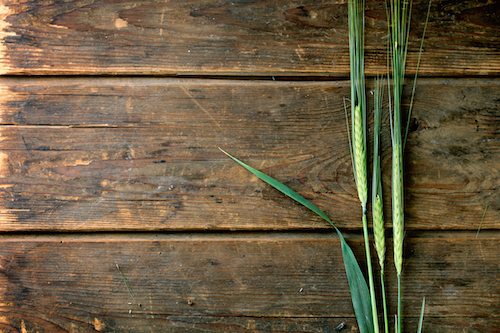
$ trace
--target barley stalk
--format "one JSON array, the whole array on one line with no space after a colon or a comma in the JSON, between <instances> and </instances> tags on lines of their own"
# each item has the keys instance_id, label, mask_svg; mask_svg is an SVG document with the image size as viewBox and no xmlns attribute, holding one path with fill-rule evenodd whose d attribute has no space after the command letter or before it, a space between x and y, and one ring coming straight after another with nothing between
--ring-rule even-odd
<instances>
[{"instance_id":1,"label":"barley stalk","mask_svg":"<svg viewBox=\"0 0 500 333\"><path fill-rule=\"evenodd\" d=\"M404 223L404 199L403 168L402 111L401 104L405 74L405 69L408 46L408 39L410 27L411 16L412 0L408 1L404 0L390 0L390 13L389 17L390 27L390 50L392 65L392 82L393 112L391 121L392 157L392 209L394 253L394 263L397 271L398 291L397 318L397 333L402 333L402 299L401 280L403 257Z\"/></svg>"},{"instance_id":2,"label":"barley stalk","mask_svg":"<svg viewBox=\"0 0 500 333\"><path fill-rule=\"evenodd\" d=\"M374 122L373 131L374 135L373 146L373 164L372 187L372 213L373 219L374 241L376 251L379 259L380 271L380 280L382 296L385 333L389 333L387 303L386 298L384 277L385 255L385 235L383 209L382 186L381 167L380 144L380 133L383 95L382 82L382 78L377 78L375 82L374 101Z\"/></svg>"},{"instance_id":3,"label":"barley stalk","mask_svg":"<svg viewBox=\"0 0 500 333\"><path fill-rule=\"evenodd\" d=\"M392 71L392 77L393 113L391 117L392 161L392 199L394 258L395 265L397 273L398 291L398 312L396 324L396 333L402 333L402 301L401 280L403 261L404 223L404 195L403 172L404 168L403 159L404 147L407 139L410 117L412 109L418 71L423 48L423 43L431 9L431 0L428 3L426 19L422 36L409 109L408 113L404 138L401 124L402 122L402 112L401 103L403 88L411 18L412 0L390 0L390 10L388 9L389 30L390 38L389 49ZM389 102L389 108L391 111L391 105ZM388 93L391 94L391 88Z\"/></svg>"},{"instance_id":4,"label":"barley stalk","mask_svg":"<svg viewBox=\"0 0 500 333\"><path fill-rule=\"evenodd\" d=\"M375 296L375 292L372 268L366 211L368 186L367 182L366 149L366 102L364 68L364 16L365 4L364 0L348 0L349 45L350 65L351 93L351 118L352 134L351 146L354 174L359 198L362 208L362 220L369 284L373 326L373 332L379 333L377 308Z\"/></svg>"},{"instance_id":5,"label":"barley stalk","mask_svg":"<svg viewBox=\"0 0 500 333\"><path fill-rule=\"evenodd\" d=\"M401 280L403 257L404 225L404 201L403 178L403 154L401 140L397 143L393 143L398 140L393 140L392 169L392 205L393 223L394 263L397 271L398 291L398 308L397 333L402 333L402 299Z\"/></svg>"}]
</instances>

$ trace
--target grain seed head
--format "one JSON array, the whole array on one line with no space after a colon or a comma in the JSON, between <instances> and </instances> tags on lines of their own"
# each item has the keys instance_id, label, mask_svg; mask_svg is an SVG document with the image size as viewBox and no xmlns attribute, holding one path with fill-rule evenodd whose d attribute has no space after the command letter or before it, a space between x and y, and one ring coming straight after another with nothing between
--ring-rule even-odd
<instances>
[{"instance_id":1,"label":"grain seed head","mask_svg":"<svg viewBox=\"0 0 500 333\"><path fill-rule=\"evenodd\" d=\"M402 151L402 147L400 143L393 146L392 179L392 203L393 225L394 253L394 261L396 269L398 275L400 275L402 270L403 252L404 230L404 209L403 174Z\"/></svg>"},{"instance_id":2,"label":"grain seed head","mask_svg":"<svg viewBox=\"0 0 500 333\"><path fill-rule=\"evenodd\" d=\"M367 179L366 156L364 129L363 117L361 109L359 105L355 107L353 121L354 121L353 132L353 153L355 174L356 182L358 193L359 198L363 208L366 208L367 196Z\"/></svg>"},{"instance_id":3,"label":"grain seed head","mask_svg":"<svg viewBox=\"0 0 500 333\"><path fill-rule=\"evenodd\" d=\"M373 223L374 239L376 251L379 259L379 263L382 271L384 270L385 250L385 231L384 226L383 207L382 198L378 195L374 198L373 207Z\"/></svg>"}]
</instances>

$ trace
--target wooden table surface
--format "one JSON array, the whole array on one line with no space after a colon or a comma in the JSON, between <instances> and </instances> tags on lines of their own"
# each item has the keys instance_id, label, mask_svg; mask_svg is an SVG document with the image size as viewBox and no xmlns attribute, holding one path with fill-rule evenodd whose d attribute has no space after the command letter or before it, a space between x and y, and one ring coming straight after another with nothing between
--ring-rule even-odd
<instances>
[{"instance_id":1,"label":"wooden table surface","mask_svg":"<svg viewBox=\"0 0 500 333\"><path fill-rule=\"evenodd\" d=\"M363 255L359 206L352 174L343 101L349 94L349 67L346 1L123 0L22 1L1 0L0 13L0 333L97 332L357 332L338 242L328 225L227 159L216 147L221 147L287 184L324 209L344 232L360 259ZM414 332L422 296L427 298L425 332L500 332L499 242L500 238L499 153L500 79L500 5L494 1L432 1L406 156L406 243L403 285L406 332ZM385 72L386 32L385 9L382 1L367 0L366 71L370 90L373 75ZM407 73L414 73L428 2L415 0ZM390 136L386 114L382 136L385 191L390 185ZM390 312L394 313L395 282L391 268L388 286Z\"/></svg>"}]
</instances>

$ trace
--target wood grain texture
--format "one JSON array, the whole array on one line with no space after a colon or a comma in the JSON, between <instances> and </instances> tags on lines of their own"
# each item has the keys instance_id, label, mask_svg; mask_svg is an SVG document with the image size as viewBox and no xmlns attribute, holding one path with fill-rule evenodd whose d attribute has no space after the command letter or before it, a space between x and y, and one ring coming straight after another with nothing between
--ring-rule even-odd
<instances>
[{"instance_id":1,"label":"wood grain texture","mask_svg":"<svg viewBox=\"0 0 500 333\"><path fill-rule=\"evenodd\" d=\"M116 1L110 0L30 1L4 0L0 8L0 67L2 73L13 74L155 74L238 75L320 75L347 76L349 72L346 1L328 0L319 2L314 0L294 1L279 0L265 1L221 1L215 0L191 1L136 0ZM499 30L498 23L499 5L494 1L458 1L434 0L432 5L421 74L430 76L495 75L500 74ZM366 56L367 74L384 73L386 68L386 12L382 1L367 1L367 20ZM426 14L427 0L414 1L413 24L408 63L410 72L414 69Z\"/></svg>"},{"instance_id":2,"label":"wood grain texture","mask_svg":"<svg viewBox=\"0 0 500 333\"><path fill-rule=\"evenodd\" d=\"M345 78L349 75L346 0L267 1L59 0L4 0L0 2L0 75L18 75L0 78L0 333L173 332L357 332L337 239L325 223L247 173L218 152L218 145L289 185L324 209L346 234L358 258L363 258L359 207L352 175L344 111L344 98L349 96L349 81L329 82L329 78ZM500 64L500 5L494 1L463 1L433 0L420 73L431 78L419 80L407 149L405 274L403 279L405 331L415 332L422 297L427 296L425 333L500 332L498 240L500 213L500 162L499 156ZM366 74L373 75L386 71L386 41L385 10L382 1L367 0ZM408 64L410 74L414 71L428 0L415 0ZM382 136L385 198L389 198L390 136L387 115ZM209 78L276 76L278 80L314 78L323 82L209 80ZM395 313L396 286L392 271L387 283L390 313ZM203 77L207 80L161 78L176 75ZM66 77L50 75L96 75L92 77Z\"/></svg>"},{"instance_id":3,"label":"wood grain texture","mask_svg":"<svg viewBox=\"0 0 500 333\"><path fill-rule=\"evenodd\" d=\"M260 181L225 157L216 147L222 147L294 188L325 210L341 228L360 229L359 210L348 147L343 100L349 93L348 82L272 82L152 79L73 79L3 79L0 134L1 227L2 231L169 230L204 230L325 229L327 225L307 211ZM500 81L481 79L457 80L428 79L420 81L408 144L407 229L497 229L500 218L499 207L498 117ZM385 183L389 191L390 149L389 131L387 125L383 131Z\"/></svg>"},{"instance_id":4,"label":"wood grain texture","mask_svg":"<svg viewBox=\"0 0 500 333\"><path fill-rule=\"evenodd\" d=\"M337 238L325 234L223 235L180 235L109 236L3 237L0 241L0 277L1 285L0 328L10 333L24 325L29 332L147 332L151 331L186 332L333 332L336 325L344 321L348 328L342 332L356 331ZM499 323L497 300L500 292L498 284L497 238L482 233L478 238L472 233L441 237L428 236L408 239L405 271L410 273L404 277L405 313L410 323L406 330L413 331L421 297L427 296L426 332L497 332ZM357 252L362 252L362 240L356 237L349 240ZM390 299L395 299L394 279L389 280Z\"/></svg>"}]
</instances>

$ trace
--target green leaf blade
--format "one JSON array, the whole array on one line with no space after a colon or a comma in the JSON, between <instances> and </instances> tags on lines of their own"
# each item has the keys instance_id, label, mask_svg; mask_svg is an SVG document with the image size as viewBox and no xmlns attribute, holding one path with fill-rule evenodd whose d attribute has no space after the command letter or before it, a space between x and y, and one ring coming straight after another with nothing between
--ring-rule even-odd
<instances>
[{"instance_id":1,"label":"green leaf blade","mask_svg":"<svg viewBox=\"0 0 500 333\"><path fill-rule=\"evenodd\" d=\"M419 322L418 326L417 333L422 333L423 327L423 323L425 308L425 296L422 301L422 303L420 315Z\"/></svg>"},{"instance_id":2,"label":"green leaf blade","mask_svg":"<svg viewBox=\"0 0 500 333\"><path fill-rule=\"evenodd\" d=\"M374 332L374 328L370 296L369 289L356 259L352 250L340 234L342 254L352 301L360 333L370 333Z\"/></svg>"},{"instance_id":3,"label":"green leaf blade","mask_svg":"<svg viewBox=\"0 0 500 333\"><path fill-rule=\"evenodd\" d=\"M357 320L360 333L374 333L374 328L369 290L365 279L358 263L352 250L347 243L341 232L324 212L314 204L287 186L268 175L248 165L219 148L222 152L238 164L272 187L301 204L319 216L330 224L336 231L340 239L342 254L352 300L354 310Z\"/></svg>"},{"instance_id":4,"label":"green leaf blade","mask_svg":"<svg viewBox=\"0 0 500 333\"><path fill-rule=\"evenodd\" d=\"M328 216L315 205L311 202L287 186L283 184L277 180L262 172L248 165L234 157L220 148L221 151L238 164L240 165L256 176L260 179L273 187L277 190L296 201L315 213L329 223L332 227L336 228L335 226Z\"/></svg>"}]
</instances>

